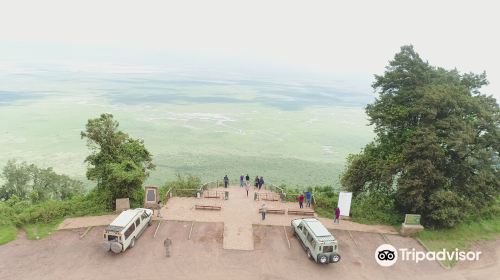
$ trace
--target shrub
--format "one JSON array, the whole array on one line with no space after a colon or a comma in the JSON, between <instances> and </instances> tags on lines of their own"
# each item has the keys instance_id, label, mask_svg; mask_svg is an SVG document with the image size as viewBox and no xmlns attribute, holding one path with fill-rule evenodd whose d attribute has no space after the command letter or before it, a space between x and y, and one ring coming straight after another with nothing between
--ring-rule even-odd
<instances>
[{"instance_id":1,"label":"shrub","mask_svg":"<svg viewBox=\"0 0 500 280\"><path fill-rule=\"evenodd\" d=\"M432 194L429 199L430 203L428 208L430 212L427 216L429 220L425 221L424 220L424 224L432 226L438 225L442 227L450 228L464 220L465 214L470 207L470 206L467 202L454 192L442 190Z\"/></svg>"},{"instance_id":2,"label":"shrub","mask_svg":"<svg viewBox=\"0 0 500 280\"><path fill-rule=\"evenodd\" d=\"M395 225L401 223L404 217L398 213L395 207L395 201L394 194L389 194L377 192L373 192L369 193L362 193L353 198L351 205L351 216L354 221L369 224L375 224L377 223Z\"/></svg>"}]
</instances>

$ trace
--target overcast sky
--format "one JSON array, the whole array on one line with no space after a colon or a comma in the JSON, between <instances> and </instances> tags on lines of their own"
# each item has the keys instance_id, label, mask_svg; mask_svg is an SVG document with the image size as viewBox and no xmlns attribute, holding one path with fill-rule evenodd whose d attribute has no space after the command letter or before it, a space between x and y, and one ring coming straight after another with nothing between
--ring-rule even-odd
<instances>
[{"instance_id":1,"label":"overcast sky","mask_svg":"<svg viewBox=\"0 0 500 280\"><path fill-rule=\"evenodd\" d=\"M357 77L361 80L371 78L373 74L381 74L389 61L403 44L413 44L418 52L432 64L449 68L455 67L464 72L487 72L491 85L485 90L500 100L500 45L499 34L500 18L494 1L379 1L271 1L236 1L193 1L185 0L173 1L51 0L35 1L15 0L2 0L0 4L0 45L23 46L22 51L14 52L4 48L0 54L0 59L7 59L15 53L32 57L39 53L41 59L50 59L46 53L36 51L42 45L57 46L95 51L100 48L123 50L129 49L170 53L195 53L199 56L239 58L259 62L260 67L266 67L266 63L340 77Z\"/></svg>"}]
</instances>

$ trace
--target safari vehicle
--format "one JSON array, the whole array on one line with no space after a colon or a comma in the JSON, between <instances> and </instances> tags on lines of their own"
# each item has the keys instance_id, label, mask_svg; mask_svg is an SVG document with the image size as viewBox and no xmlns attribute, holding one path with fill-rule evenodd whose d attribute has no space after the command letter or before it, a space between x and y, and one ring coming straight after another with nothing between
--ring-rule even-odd
<instances>
[{"instance_id":1,"label":"safari vehicle","mask_svg":"<svg viewBox=\"0 0 500 280\"><path fill-rule=\"evenodd\" d=\"M131 209L123 211L110 225L105 228L104 233L104 241L103 246L106 252L110 250L115 253L119 253L135 246L136 240L151 223L153 212L152 210L143 208L139 208L135 209Z\"/></svg>"},{"instance_id":2,"label":"safari vehicle","mask_svg":"<svg viewBox=\"0 0 500 280\"><path fill-rule=\"evenodd\" d=\"M316 262L322 264L335 263L339 262L341 257L338 253L338 243L332 235L323 225L320 221L314 218L299 218L291 221L291 225L295 235L306 251L308 257L312 259Z\"/></svg>"}]
</instances>

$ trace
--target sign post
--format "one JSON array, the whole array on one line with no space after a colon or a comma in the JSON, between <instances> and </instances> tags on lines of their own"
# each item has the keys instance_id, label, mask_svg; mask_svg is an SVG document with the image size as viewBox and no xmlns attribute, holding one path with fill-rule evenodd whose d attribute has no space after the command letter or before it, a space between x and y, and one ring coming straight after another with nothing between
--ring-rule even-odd
<instances>
[{"instance_id":1,"label":"sign post","mask_svg":"<svg viewBox=\"0 0 500 280\"><path fill-rule=\"evenodd\" d=\"M340 192L339 195L338 202L338 206L340 210L340 215L342 216L346 216L346 217L350 215L350 209L352 197L352 192Z\"/></svg>"}]
</instances>

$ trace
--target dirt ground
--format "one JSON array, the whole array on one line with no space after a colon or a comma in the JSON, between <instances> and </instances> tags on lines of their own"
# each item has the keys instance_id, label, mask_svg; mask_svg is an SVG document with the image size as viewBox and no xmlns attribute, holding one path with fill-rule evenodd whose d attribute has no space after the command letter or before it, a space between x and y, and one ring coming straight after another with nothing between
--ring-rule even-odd
<instances>
[{"instance_id":1,"label":"dirt ground","mask_svg":"<svg viewBox=\"0 0 500 280\"><path fill-rule=\"evenodd\" d=\"M16 240L0 247L0 279L125 279L286 279L300 279L305 278L324 279L496 279L500 275L499 256L500 241L480 244L478 248L484 251L482 260L473 264L460 264L452 270L445 270L436 262L409 263L405 262L397 262L393 267L383 268L377 265L374 259L375 248L386 241L382 234L337 230L331 231L339 241L342 259L338 264L318 265L307 259L305 252L293 236L290 227L286 228L290 241L290 249L282 226L253 225L254 247L253 251L227 250L223 249L224 223L195 222L193 228L190 241L188 237L192 222L170 221L162 221L156 237L153 238L157 223L148 228L138 240L135 247L117 255L101 250L103 227L95 227L82 239L78 239L85 229L61 230L43 240L31 241L20 235ZM414 239L393 235L385 235L389 242L397 247L412 247L422 249ZM166 238L172 239L173 245L170 259L164 256L163 240Z\"/></svg>"}]
</instances>

